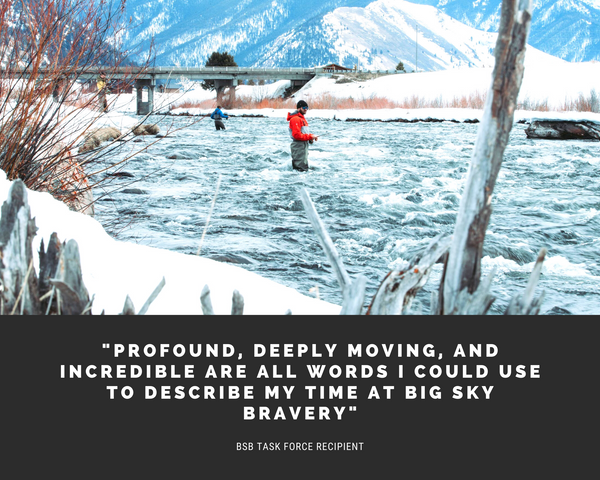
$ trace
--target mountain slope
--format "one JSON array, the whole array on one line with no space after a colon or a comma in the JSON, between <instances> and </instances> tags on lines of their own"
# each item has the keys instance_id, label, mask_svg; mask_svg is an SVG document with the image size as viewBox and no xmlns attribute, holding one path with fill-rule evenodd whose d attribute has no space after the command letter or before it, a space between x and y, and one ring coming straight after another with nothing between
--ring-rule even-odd
<instances>
[{"instance_id":1,"label":"mountain slope","mask_svg":"<svg viewBox=\"0 0 600 480\"><path fill-rule=\"evenodd\" d=\"M418 3L429 3L437 5L420 5L399 0L242 0L128 0L127 11L135 23L128 33L128 44L147 43L154 37L157 50L156 65L204 66L212 51L230 52L240 66L275 67L308 67L333 62L349 67L358 66L362 69L381 70L393 69L402 60L407 70L437 70L466 66L488 66L492 64L500 4L500 0L417 0ZM591 40L586 32L594 30L600 21L586 29L582 27L575 31L569 22L586 22L585 18L593 18L598 9L593 6L600 0L537 0L548 7L545 20L534 13L534 20L550 22L556 30L544 34L537 47L549 45L565 59L579 51L577 58L587 58L596 45L600 34ZM587 9L573 8L573 18L567 16L563 23L555 18L554 10L559 9L564 17L566 4L587 5Z\"/></svg>"},{"instance_id":2,"label":"mountain slope","mask_svg":"<svg viewBox=\"0 0 600 480\"><path fill-rule=\"evenodd\" d=\"M316 65L331 62L373 70L383 70L394 69L401 60L407 70L421 69L431 71L463 66L488 66L493 64L493 51L496 35L479 31L464 25L432 7L419 5L399 0L377 0L364 8L352 7L339 8L280 37L270 44L263 47L257 60L268 66L300 63L303 59L312 58Z\"/></svg>"},{"instance_id":3,"label":"mountain slope","mask_svg":"<svg viewBox=\"0 0 600 480\"><path fill-rule=\"evenodd\" d=\"M213 51L227 51L233 54L238 65L247 66L256 64L248 59L256 56L254 50L312 18L321 16L338 7L350 3L360 6L367 5L370 0L243 0L239 1L225 0L129 0L126 5L127 11L135 23L127 40L131 44L142 42L148 44L150 38L154 35L157 52L157 65L185 65L192 66L203 65Z\"/></svg>"},{"instance_id":4,"label":"mountain slope","mask_svg":"<svg viewBox=\"0 0 600 480\"><path fill-rule=\"evenodd\" d=\"M529 39L529 44L545 52L568 61L579 61L600 60L600 0L533 0L534 7ZM502 0L411 0L415 3L434 6L459 21L481 30L488 31L497 31Z\"/></svg>"}]
</instances>

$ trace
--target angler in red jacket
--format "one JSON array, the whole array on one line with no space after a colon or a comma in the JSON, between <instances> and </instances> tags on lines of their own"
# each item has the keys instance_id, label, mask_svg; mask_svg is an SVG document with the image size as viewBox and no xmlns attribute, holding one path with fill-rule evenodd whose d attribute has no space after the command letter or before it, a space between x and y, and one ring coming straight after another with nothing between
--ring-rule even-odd
<instances>
[{"instance_id":1,"label":"angler in red jacket","mask_svg":"<svg viewBox=\"0 0 600 480\"><path fill-rule=\"evenodd\" d=\"M295 170L304 171L308 171L308 144L318 140L318 136L308 132L308 124L305 118L308 108L307 101L301 100L296 105L297 110L288 114L287 119L289 122L289 132L292 139L291 147L292 165Z\"/></svg>"}]
</instances>

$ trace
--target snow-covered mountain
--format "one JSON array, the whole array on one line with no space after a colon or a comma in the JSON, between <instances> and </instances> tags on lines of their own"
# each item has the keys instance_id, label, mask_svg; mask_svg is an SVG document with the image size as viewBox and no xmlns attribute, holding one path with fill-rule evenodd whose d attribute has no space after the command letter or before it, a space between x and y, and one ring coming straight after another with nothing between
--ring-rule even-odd
<instances>
[{"instance_id":1,"label":"snow-covered mountain","mask_svg":"<svg viewBox=\"0 0 600 480\"><path fill-rule=\"evenodd\" d=\"M356 66L371 70L393 70L401 60L407 70L440 70L461 66L493 66L493 51L496 39L496 35L474 29L455 20L431 6L418 5L400 0L377 0L365 7L346 7L338 8L318 19L309 22L281 36L260 51L264 66L296 64L313 55L316 50L320 56L314 59L316 64L332 61L347 66Z\"/></svg>"},{"instance_id":2,"label":"snow-covered mountain","mask_svg":"<svg viewBox=\"0 0 600 480\"><path fill-rule=\"evenodd\" d=\"M533 0L534 9L529 38L529 44L545 52L568 61L579 61L600 60L600 0ZM416 3L434 6L456 19L475 28L487 31L497 31L502 0L410 0Z\"/></svg>"},{"instance_id":3,"label":"snow-covered mountain","mask_svg":"<svg viewBox=\"0 0 600 480\"><path fill-rule=\"evenodd\" d=\"M129 28L127 41L133 46L141 42L148 44L151 37L155 38L158 65L181 65L194 66L203 65L213 51L226 51L233 54L239 66L259 65L264 60L259 53L262 47L271 43L278 37L312 19L321 17L336 8L351 3L357 6L366 6L370 0L128 0L126 4L126 16L132 18L132 24ZM289 66L309 66L314 63L310 58L303 63Z\"/></svg>"},{"instance_id":4,"label":"snow-covered mountain","mask_svg":"<svg viewBox=\"0 0 600 480\"><path fill-rule=\"evenodd\" d=\"M430 3L435 5L425 5L395 0L127 0L127 15L133 20L127 39L130 45L147 44L153 36L157 50L156 65L201 66L213 51L230 52L240 66L257 66L308 67L333 62L349 67L358 66L362 69L377 70L394 69L401 60L407 70L439 70L463 66L488 66L493 64L493 50L501 0L412 0L418 3ZM564 3L586 5L588 14L577 9L580 18L595 18L600 0L536 0L543 5L550 4L546 17L553 17L556 10L564 11ZM569 41L547 38L549 46L562 43L565 51L593 50L600 35L591 40L577 37L574 32ZM534 11L534 24L545 11ZM538 41L537 48L546 51ZM576 41L583 42L576 48Z\"/></svg>"}]
</instances>

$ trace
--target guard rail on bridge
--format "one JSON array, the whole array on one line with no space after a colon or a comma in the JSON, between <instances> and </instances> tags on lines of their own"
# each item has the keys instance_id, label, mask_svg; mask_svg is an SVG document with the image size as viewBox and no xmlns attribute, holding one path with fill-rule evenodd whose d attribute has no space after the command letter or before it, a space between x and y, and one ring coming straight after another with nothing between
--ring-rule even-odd
<instances>
[{"instance_id":1,"label":"guard rail on bridge","mask_svg":"<svg viewBox=\"0 0 600 480\"><path fill-rule=\"evenodd\" d=\"M169 66L165 67L150 67L143 69L135 67L121 67L114 69L110 69L111 77L116 78L130 77L134 76L141 79L158 80L176 79L182 77L192 80L227 80L259 78L264 79L282 79L307 81L313 78L317 73L324 73L322 68L268 68L246 67L184 67ZM103 70L99 68L86 68L85 72L81 73L80 78L85 79L94 78Z\"/></svg>"},{"instance_id":2,"label":"guard rail on bridge","mask_svg":"<svg viewBox=\"0 0 600 480\"><path fill-rule=\"evenodd\" d=\"M320 73L324 73L323 68L296 68L292 67L284 68L233 67L186 67L169 66L165 67L113 67L109 68L95 67L90 67L77 71L78 78L85 80L95 78L102 72L110 72L110 78L134 78L154 80L160 79L164 80L184 77L193 80L227 80L252 78L302 80L307 81ZM14 77L22 76L27 77L30 73L30 69L18 68L10 68L5 72ZM36 75L44 75L44 68L36 70Z\"/></svg>"}]
</instances>

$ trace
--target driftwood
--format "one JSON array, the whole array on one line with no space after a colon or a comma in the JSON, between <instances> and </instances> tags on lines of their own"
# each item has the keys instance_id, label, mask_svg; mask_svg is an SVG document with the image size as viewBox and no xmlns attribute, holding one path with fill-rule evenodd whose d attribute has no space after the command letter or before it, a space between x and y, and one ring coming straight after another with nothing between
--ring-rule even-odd
<instances>
[{"instance_id":1,"label":"driftwood","mask_svg":"<svg viewBox=\"0 0 600 480\"><path fill-rule=\"evenodd\" d=\"M2 217L0 221L0 276L2 287L0 310L5 314L15 314L36 315L42 313L43 302L48 298L45 312L49 313L53 303L56 313L71 314L81 314L90 307L91 302L82 280L77 242L72 240L63 246L58 240L55 234L51 236L47 252L42 244L39 256L40 272L39 279L33 267L32 242L36 232L35 221L31 219L26 188L22 180L14 180L11 185L8 197L2 207Z\"/></svg>"},{"instance_id":2,"label":"driftwood","mask_svg":"<svg viewBox=\"0 0 600 480\"><path fill-rule=\"evenodd\" d=\"M407 268L389 272L380 285L365 313L369 315L410 314L417 314L422 312L410 312L411 305L418 292L425 284L430 274L432 266L442 260L444 264L451 241L449 236L439 235L429 245L422 254L414 257ZM465 289L459 294L466 298L460 298L459 303L464 304L463 314L483 315L488 311L495 298L488 293L495 272L493 270L478 289L474 295L469 295ZM365 295L366 279L363 275L359 275L355 281L351 282L350 293L345 296L340 314L350 314L354 315L362 313L362 307ZM437 315L441 313L438 292L433 292L430 310L431 314ZM332 242L327 246L331 253L331 257L338 260L338 269L345 270ZM316 211L311 211L311 215L323 229L316 232L319 236L324 229ZM352 291L352 287L356 289L356 293Z\"/></svg>"},{"instance_id":3,"label":"driftwood","mask_svg":"<svg viewBox=\"0 0 600 480\"><path fill-rule=\"evenodd\" d=\"M33 264L32 242L37 230L35 222L31 217L25 184L20 179L12 182L7 200L2 205L0 223L0 313L32 315L44 314L75 315L90 315L94 298L90 297L83 281L78 244L74 239L61 244L55 232L51 234L47 250L42 239L39 255L39 277L36 273ZM144 314L165 285L164 277L143 306L139 313ZM127 296L122 314L136 314L131 298Z\"/></svg>"},{"instance_id":4,"label":"driftwood","mask_svg":"<svg viewBox=\"0 0 600 480\"><path fill-rule=\"evenodd\" d=\"M83 281L80 263L79 249L76 240L69 240L60 251L59 259L54 278L48 280L57 290L58 314L75 315L82 315L90 301L89 295Z\"/></svg>"},{"instance_id":5,"label":"driftwood","mask_svg":"<svg viewBox=\"0 0 600 480\"><path fill-rule=\"evenodd\" d=\"M494 268L486 278L481 282L479 284L476 291L471 294L467 289L463 289L458 295L456 303L457 307L453 314L470 315L483 315L487 313L492 304L495 300L495 298L490 292L492 281L496 272L496 268Z\"/></svg>"},{"instance_id":6,"label":"driftwood","mask_svg":"<svg viewBox=\"0 0 600 480\"><path fill-rule=\"evenodd\" d=\"M343 301L342 314L355 314L360 312L358 305L360 302L360 309L365 295L366 283L364 276L360 275L353 281L350 279L333 243L317 213L313 203L306 189L301 189L301 199L308 217L331 264L335 272L342 291Z\"/></svg>"},{"instance_id":7,"label":"driftwood","mask_svg":"<svg viewBox=\"0 0 600 480\"><path fill-rule=\"evenodd\" d=\"M53 286L50 282L50 278L53 278L57 269L62 245L58 238L57 234L55 232L51 234L47 251L45 251L43 239L42 239L39 256L39 265L40 269L39 276L39 292L41 296L45 296L53 290Z\"/></svg>"},{"instance_id":8,"label":"driftwood","mask_svg":"<svg viewBox=\"0 0 600 480\"><path fill-rule=\"evenodd\" d=\"M120 315L135 315L135 308L133 303L129 295L127 295L125 301L124 305L123 310Z\"/></svg>"},{"instance_id":9,"label":"driftwood","mask_svg":"<svg viewBox=\"0 0 600 480\"><path fill-rule=\"evenodd\" d=\"M200 299L201 303L202 310L204 315L214 315L214 311L211 300L210 295L210 290L208 286L209 285L205 285L202 291ZM243 297L238 290L233 290L232 301L231 315L243 315L244 305L244 301Z\"/></svg>"},{"instance_id":10,"label":"driftwood","mask_svg":"<svg viewBox=\"0 0 600 480\"><path fill-rule=\"evenodd\" d=\"M160 281L158 285L147 300L138 313L138 315L144 315L153 301L154 301L163 288L166 282L164 276L161 281Z\"/></svg>"},{"instance_id":11,"label":"driftwood","mask_svg":"<svg viewBox=\"0 0 600 480\"><path fill-rule=\"evenodd\" d=\"M340 315L354 315L361 314L362 312L366 289L366 277L362 275L358 275L355 280L351 282L347 292L347 295L340 311Z\"/></svg>"},{"instance_id":12,"label":"driftwood","mask_svg":"<svg viewBox=\"0 0 600 480\"><path fill-rule=\"evenodd\" d=\"M588 121L540 120L536 120L531 122L524 132L528 138L553 139L567 140L568 139L583 139L600 140L600 124Z\"/></svg>"},{"instance_id":13,"label":"driftwood","mask_svg":"<svg viewBox=\"0 0 600 480\"><path fill-rule=\"evenodd\" d=\"M451 239L447 236L439 235L430 244L420 258L413 258L408 268L400 271L393 271L388 274L380 286L371 303L367 312L369 314L407 314L414 298L421 287L426 283L432 267L448 250Z\"/></svg>"},{"instance_id":14,"label":"driftwood","mask_svg":"<svg viewBox=\"0 0 600 480\"><path fill-rule=\"evenodd\" d=\"M513 298L505 313L511 315L534 315L538 314L545 294L543 291L539 297L534 298L534 291L541 274L543 261L547 252L546 248L542 248L539 254L535 265L527 286L522 296L517 295Z\"/></svg>"},{"instance_id":15,"label":"driftwood","mask_svg":"<svg viewBox=\"0 0 600 480\"><path fill-rule=\"evenodd\" d=\"M242 295L236 290L234 290L232 297L232 304L231 315L243 315L244 305L244 301Z\"/></svg>"},{"instance_id":16,"label":"driftwood","mask_svg":"<svg viewBox=\"0 0 600 480\"><path fill-rule=\"evenodd\" d=\"M524 69L523 63L526 45L531 19L531 0L503 0L500 24L495 51L495 65L492 77L492 85L488 94L471 161L465 188L462 196L444 276L443 296L440 300L443 314L462 314L465 309L459 301L467 296L460 293L466 289L471 296L477 291L480 282L482 253L485 234L492 211L492 194L501 165L505 148L513 125L516 102L522 80Z\"/></svg>"},{"instance_id":17,"label":"driftwood","mask_svg":"<svg viewBox=\"0 0 600 480\"><path fill-rule=\"evenodd\" d=\"M210 297L210 290L208 286L209 285L205 285L201 293L201 298L200 296L202 310L204 315L214 315L214 311L212 305Z\"/></svg>"},{"instance_id":18,"label":"driftwood","mask_svg":"<svg viewBox=\"0 0 600 480\"><path fill-rule=\"evenodd\" d=\"M137 315L144 315L147 311L149 307L159 294L163 288L166 282L164 276L155 289L140 310ZM120 315L136 315L135 310L134 304L128 294L125 300L123 310Z\"/></svg>"}]
</instances>

